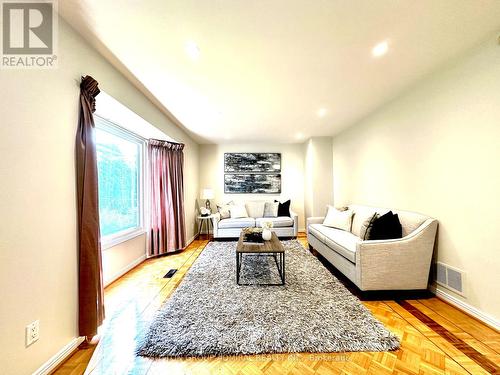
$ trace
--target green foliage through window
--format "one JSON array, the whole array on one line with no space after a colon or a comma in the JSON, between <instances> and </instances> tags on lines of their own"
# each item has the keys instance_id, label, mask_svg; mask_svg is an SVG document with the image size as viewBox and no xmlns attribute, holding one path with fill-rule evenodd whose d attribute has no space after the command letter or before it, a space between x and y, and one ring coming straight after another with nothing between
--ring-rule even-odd
<instances>
[{"instance_id":1,"label":"green foliage through window","mask_svg":"<svg viewBox=\"0 0 500 375\"><path fill-rule=\"evenodd\" d=\"M99 186L99 207L101 235L103 237L129 230L140 226L140 191L139 186L141 169L140 165L141 159L141 144L98 127L96 131L96 143Z\"/></svg>"}]
</instances>

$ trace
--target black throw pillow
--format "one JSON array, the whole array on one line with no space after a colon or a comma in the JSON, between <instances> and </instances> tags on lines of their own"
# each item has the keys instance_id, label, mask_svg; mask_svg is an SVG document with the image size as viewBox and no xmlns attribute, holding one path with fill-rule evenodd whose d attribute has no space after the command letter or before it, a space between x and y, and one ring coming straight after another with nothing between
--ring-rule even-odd
<instances>
[{"instance_id":1,"label":"black throw pillow","mask_svg":"<svg viewBox=\"0 0 500 375\"><path fill-rule=\"evenodd\" d=\"M290 205L291 201L289 200L285 202L281 203L278 201L276 200L274 201L279 203L278 210L278 216L285 216L290 217Z\"/></svg>"},{"instance_id":2,"label":"black throw pillow","mask_svg":"<svg viewBox=\"0 0 500 375\"><path fill-rule=\"evenodd\" d=\"M397 214L393 214L391 210L389 212L381 216L374 221L369 235L369 240L381 240L402 238L402 227Z\"/></svg>"}]
</instances>

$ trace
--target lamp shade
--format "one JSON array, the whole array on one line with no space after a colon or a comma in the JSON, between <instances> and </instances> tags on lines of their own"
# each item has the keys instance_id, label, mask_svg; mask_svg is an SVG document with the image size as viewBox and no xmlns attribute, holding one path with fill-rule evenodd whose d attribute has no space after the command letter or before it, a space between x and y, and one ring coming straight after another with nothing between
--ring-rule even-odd
<instances>
[{"instance_id":1,"label":"lamp shade","mask_svg":"<svg viewBox=\"0 0 500 375\"><path fill-rule=\"evenodd\" d=\"M214 197L214 191L212 189L206 188L207 189L203 189L202 195L202 199L213 199Z\"/></svg>"}]
</instances>

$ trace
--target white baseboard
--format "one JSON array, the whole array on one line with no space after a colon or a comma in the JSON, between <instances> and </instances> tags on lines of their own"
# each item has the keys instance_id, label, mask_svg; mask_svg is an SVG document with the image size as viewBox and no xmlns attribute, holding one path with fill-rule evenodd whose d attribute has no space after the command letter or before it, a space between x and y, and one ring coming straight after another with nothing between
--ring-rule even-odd
<instances>
[{"instance_id":1,"label":"white baseboard","mask_svg":"<svg viewBox=\"0 0 500 375\"><path fill-rule=\"evenodd\" d=\"M75 338L66 345L57 353L33 373L33 375L48 375L52 371L71 355L85 339L82 337Z\"/></svg>"},{"instance_id":2,"label":"white baseboard","mask_svg":"<svg viewBox=\"0 0 500 375\"><path fill-rule=\"evenodd\" d=\"M141 263L146 259L146 255L145 254L140 257L136 259L121 269L109 278L105 280L104 281L104 287L106 287L116 280L135 267Z\"/></svg>"},{"instance_id":3,"label":"white baseboard","mask_svg":"<svg viewBox=\"0 0 500 375\"><path fill-rule=\"evenodd\" d=\"M483 312L471 305L452 295L445 289L431 285L430 290L438 297L477 319L482 322L498 331L500 328L500 321L492 316Z\"/></svg>"}]
</instances>

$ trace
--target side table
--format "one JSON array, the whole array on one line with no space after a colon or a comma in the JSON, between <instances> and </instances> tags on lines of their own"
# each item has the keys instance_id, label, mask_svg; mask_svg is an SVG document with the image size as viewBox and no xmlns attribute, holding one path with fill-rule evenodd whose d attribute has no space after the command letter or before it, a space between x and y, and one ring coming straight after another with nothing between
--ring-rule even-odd
<instances>
[{"instance_id":1,"label":"side table","mask_svg":"<svg viewBox=\"0 0 500 375\"><path fill-rule=\"evenodd\" d=\"M199 229L197 238L198 237L199 238L202 231L202 229L205 223L208 238L210 238L210 230L212 226L212 221L214 214L206 216L201 216L201 215L197 217L198 221L198 225Z\"/></svg>"}]
</instances>

